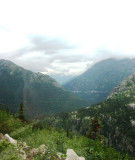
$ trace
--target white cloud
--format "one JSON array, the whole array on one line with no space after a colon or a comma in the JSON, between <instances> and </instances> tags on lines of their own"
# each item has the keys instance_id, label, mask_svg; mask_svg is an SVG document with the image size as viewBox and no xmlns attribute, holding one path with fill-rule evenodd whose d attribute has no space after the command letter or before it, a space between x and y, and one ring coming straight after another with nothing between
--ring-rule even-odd
<instances>
[{"instance_id":1,"label":"white cloud","mask_svg":"<svg viewBox=\"0 0 135 160\"><path fill-rule=\"evenodd\" d=\"M63 72L66 74L78 74L83 71L96 62L102 59L113 57L121 58L122 57L135 57L135 27L134 18L135 12L134 8L135 4L135 0L94 0L55 0L31 0L27 1L25 0L21 1L15 0L5 0L0 2L0 58L9 59L22 66L33 71L52 72ZM29 35L41 35L33 37Z\"/></svg>"}]
</instances>

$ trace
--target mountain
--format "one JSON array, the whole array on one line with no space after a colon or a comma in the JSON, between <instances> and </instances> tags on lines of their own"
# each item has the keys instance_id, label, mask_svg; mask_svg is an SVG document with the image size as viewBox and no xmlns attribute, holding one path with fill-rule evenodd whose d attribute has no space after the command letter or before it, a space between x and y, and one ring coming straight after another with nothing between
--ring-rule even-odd
<instances>
[{"instance_id":1,"label":"mountain","mask_svg":"<svg viewBox=\"0 0 135 160\"><path fill-rule=\"evenodd\" d=\"M30 71L24 69L16 65L10 61L4 60L0 60L0 103L4 104L9 107L9 110L13 112L17 112L18 109L21 102L23 102L27 116L31 117L35 117L40 116L44 114L50 114L59 112L64 111L70 111L84 106L86 104L85 103L75 96L69 92L64 89L64 88L48 75L44 75L40 73L34 73Z\"/></svg>"},{"instance_id":2,"label":"mountain","mask_svg":"<svg viewBox=\"0 0 135 160\"><path fill-rule=\"evenodd\" d=\"M73 92L74 94L87 101L91 104L95 104L101 102L106 99L109 94L113 89L115 87L123 80L129 76L131 74L135 72L135 59L123 59L119 60L113 59L108 59L99 62L94 65L84 73L81 75L75 78L69 82L64 85L64 88L68 90Z\"/></svg>"},{"instance_id":3,"label":"mountain","mask_svg":"<svg viewBox=\"0 0 135 160\"><path fill-rule=\"evenodd\" d=\"M128 152L134 156L135 156L135 74L133 74L123 81L116 87L114 89L110 94L105 101L99 104L95 105L68 113L65 113L65 115L59 114L55 117L53 121L52 120L53 118L51 117L51 122L54 127L58 127L59 128L63 127L66 131L67 129L65 126L68 126L69 131L80 133L86 136L86 132L89 131L89 124L90 124L93 117L98 116L102 124L102 129L101 134L105 136L107 139L107 144L113 146L123 152L126 153ZM49 118L46 122L48 121L50 122Z\"/></svg>"}]
</instances>

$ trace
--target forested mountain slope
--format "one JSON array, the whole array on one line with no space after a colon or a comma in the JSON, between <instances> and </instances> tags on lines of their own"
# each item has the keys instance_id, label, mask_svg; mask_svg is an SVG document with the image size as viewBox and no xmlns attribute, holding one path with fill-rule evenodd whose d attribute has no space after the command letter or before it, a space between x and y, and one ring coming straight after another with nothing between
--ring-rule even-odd
<instances>
[{"instance_id":1,"label":"forested mountain slope","mask_svg":"<svg viewBox=\"0 0 135 160\"><path fill-rule=\"evenodd\" d=\"M91 120L96 114L99 118L103 126L102 131L101 129L101 134L107 137L107 141L108 145L112 145L116 148L120 150L125 153L128 151L129 152L135 156L135 74L133 74L126 79L117 86L104 102L101 103L93 106L78 110L73 112L67 113L59 114L54 117L53 117L46 119L46 123L49 123L54 126L59 128L63 127L65 130L83 134L84 135L86 135L86 132L89 131Z\"/></svg>"},{"instance_id":2,"label":"forested mountain slope","mask_svg":"<svg viewBox=\"0 0 135 160\"><path fill-rule=\"evenodd\" d=\"M107 59L97 63L94 65L84 73L81 75L75 78L69 82L64 85L64 86L67 90L71 91L76 95L87 101L91 104L95 104L101 102L106 99L109 94L119 83L130 75L135 72L135 59L124 59L120 60L112 59Z\"/></svg>"},{"instance_id":3,"label":"forested mountain slope","mask_svg":"<svg viewBox=\"0 0 135 160\"><path fill-rule=\"evenodd\" d=\"M26 113L29 117L35 117L40 116L43 114L50 114L59 112L64 111L69 111L85 106L85 102L82 101L78 98L64 89L53 79L50 76L41 74L42 73L34 73L30 71L24 69L7 60L0 60L0 103L4 104L4 105L9 107L9 110L13 112L17 112L18 109L21 102L24 104Z\"/></svg>"}]
</instances>

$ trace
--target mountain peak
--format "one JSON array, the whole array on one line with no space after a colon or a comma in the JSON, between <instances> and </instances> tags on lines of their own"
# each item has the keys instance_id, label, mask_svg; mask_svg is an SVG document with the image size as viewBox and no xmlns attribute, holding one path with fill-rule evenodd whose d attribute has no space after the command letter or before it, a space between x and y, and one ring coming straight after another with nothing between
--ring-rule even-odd
<instances>
[{"instance_id":1,"label":"mountain peak","mask_svg":"<svg viewBox=\"0 0 135 160\"><path fill-rule=\"evenodd\" d=\"M12 61L3 59L0 59L0 64L14 64L15 65Z\"/></svg>"}]
</instances>

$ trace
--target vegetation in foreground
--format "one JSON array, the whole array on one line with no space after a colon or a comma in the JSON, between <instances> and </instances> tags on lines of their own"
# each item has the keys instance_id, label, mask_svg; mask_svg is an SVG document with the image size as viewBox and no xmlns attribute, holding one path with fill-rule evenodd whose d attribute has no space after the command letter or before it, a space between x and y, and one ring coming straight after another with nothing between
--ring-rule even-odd
<instances>
[{"instance_id":1,"label":"vegetation in foreground","mask_svg":"<svg viewBox=\"0 0 135 160\"><path fill-rule=\"evenodd\" d=\"M86 158L86 160L123 160L131 160L131 158L127 155L123 155L115 150L114 148L110 147L109 147L98 139L94 140L83 136L78 136L71 134L73 133L66 134L68 133L62 130L57 130L49 126L44 127L39 125L39 123L29 123L29 124L17 118L13 118L15 117L9 113L5 112L7 111L0 110L0 126L0 130L2 133L6 133L10 134L10 136L18 140L19 141L25 142L32 148L38 148L40 145L45 144L48 148L47 152L43 155L37 155L34 160L53 159L58 159L53 155L55 155L59 152L65 154L67 149L71 148L72 149L80 156L82 156ZM20 160L20 158L17 152L15 152L15 148L10 144L4 141L0 141L0 154L2 158L1 160L6 160L4 159L13 160ZM5 123L4 128L2 127L4 122ZM66 159L64 157L60 159Z\"/></svg>"}]
</instances>

